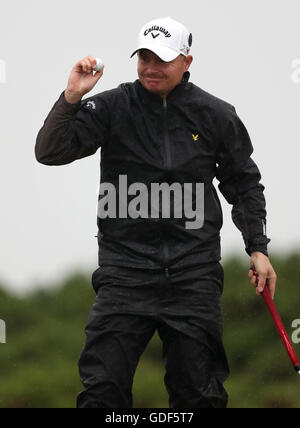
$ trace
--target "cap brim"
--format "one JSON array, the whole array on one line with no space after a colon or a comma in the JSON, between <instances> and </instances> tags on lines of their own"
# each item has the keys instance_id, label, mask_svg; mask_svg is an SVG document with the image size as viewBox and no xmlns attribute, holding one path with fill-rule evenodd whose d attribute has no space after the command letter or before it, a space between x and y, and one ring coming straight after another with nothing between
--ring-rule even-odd
<instances>
[{"instance_id":1,"label":"cap brim","mask_svg":"<svg viewBox=\"0 0 300 428\"><path fill-rule=\"evenodd\" d=\"M151 51L154 53L165 62L169 62L172 61L178 57L181 53L178 52L170 48L156 44L150 43L144 43L144 44L140 46L135 50L131 56L131 59L139 50L144 49L146 49Z\"/></svg>"}]
</instances>

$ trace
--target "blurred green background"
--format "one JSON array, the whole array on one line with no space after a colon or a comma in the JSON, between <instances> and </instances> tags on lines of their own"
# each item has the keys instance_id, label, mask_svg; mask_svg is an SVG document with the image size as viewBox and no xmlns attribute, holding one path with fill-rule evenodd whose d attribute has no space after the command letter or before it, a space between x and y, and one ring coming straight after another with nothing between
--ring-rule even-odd
<instances>
[{"instance_id":1,"label":"blurred green background","mask_svg":"<svg viewBox=\"0 0 300 428\"><path fill-rule=\"evenodd\" d=\"M0 344L0 408L75 408L77 393L82 389L77 368L77 361L84 342L84 330L90 309L94 301L95 295L90 282L91 276L77 271L61 284L49 284L49 289L36 291L23 297L19 297L7 292L5 284L0 284L0 318L6 322L7 330L7 344ZM225 285L223 299L224 323L224 340L231 370L231 376L225 385L230 397L229 408L300 408L300 377L295 374L262 298L257 297L248 279L249 260L232 257L222 263L225 271ZM164 368L162 360L162 345L157 332L153 337L141 359L136 374L133 388L134 408L169 408L168 397L164 384ZM293 320L300 319L299 294L300 253L293 253L284 258L272 257L271 261L278 275L277 293L275 301L290 338L293 332L292 325ZM294 345L299 358L300 356L300 345Z\"/></svg>"}]
</instances>

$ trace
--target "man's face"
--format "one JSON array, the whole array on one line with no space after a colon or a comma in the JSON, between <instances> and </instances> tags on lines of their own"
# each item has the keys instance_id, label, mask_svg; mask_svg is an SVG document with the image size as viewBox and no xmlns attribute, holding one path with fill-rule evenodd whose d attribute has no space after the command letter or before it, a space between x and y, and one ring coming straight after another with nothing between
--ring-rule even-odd
<instances>
[{"instance_id":1,"label":"man's face","mask_svg":"<svg viewBox=\"0 0 300 428\"><path fill-rule=\"evenodd\" d=\"M176 59L170 62L164 62L155 54L151 51L143 49L138 52L138 72L139 78L143 86L149 91L157 94L164 98L182 81L183 74L187 71L193 59L192 56L184 57L183 55L179 55Z\"/></svg>"}]
</instances>

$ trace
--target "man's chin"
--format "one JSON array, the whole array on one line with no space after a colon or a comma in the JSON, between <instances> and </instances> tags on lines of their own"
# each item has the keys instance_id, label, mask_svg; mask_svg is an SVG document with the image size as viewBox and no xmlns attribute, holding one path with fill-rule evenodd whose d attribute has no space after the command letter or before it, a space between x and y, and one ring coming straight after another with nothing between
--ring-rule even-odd
<instances>
[{"instance_id":1,"label":"man's chin","mask_svg":"<svg viewBox=\"0 0 300 428\"><path fill-rule=\"evenodd\" d=\"M143 85L148 91L154 94L158 95L163 96L163 95L166 91L163 87L160 82L144 82Z\"/></svg>"}]
</instances>

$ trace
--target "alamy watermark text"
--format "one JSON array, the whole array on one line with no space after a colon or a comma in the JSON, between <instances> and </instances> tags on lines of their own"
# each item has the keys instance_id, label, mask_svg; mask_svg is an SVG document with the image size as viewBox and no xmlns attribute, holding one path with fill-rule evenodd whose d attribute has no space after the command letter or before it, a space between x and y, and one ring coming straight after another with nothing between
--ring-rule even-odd
<instances>
[{"instance_id":1,"label":"alamy watermark text","mask_svg":"<svg viewBox=\"0 0 300 428\"><path fill-rule=\"evenodd\" d=\"M2 84L6 83L6 62L4 60L0 59L0 84Z\"/></svg>"},{"instance_id":2,"label":"alamy watermark text","mask_svg":"<svg viewBox=\"0 0 300 428\"><path fill-rule=\"evenodd\" d=\"M300 58L296 59L295 58L292 62L292 76L291 76L293 83L298 84L300 83Z\"/></svg>"},{"instance_id":3,"label":"alamy watermark text","mask_svg":"<svg viewBox=\"0 0 300 428\"><path fill-rule=\"evenodd\" d=\"M194 221L185 221L185 229L201 229L204 224L204 183L152 183L149 187L142 183L132 183L129 187L127 175L120 175L117 187L111 183L101 183L100 190L98 208L98 217L101 219L130 218L135 219L139 218L154 219L162 218L167 219L174 218Z\"/></svg>"},{"instance_id":4,"label":"alamy watermark text","mask_svg":"<svg viewBox=\"0 0 300 428\"><path fill-rule=\"evenodd\" d=\"M2 320L0 320L0 342L1 344L5 344L6 342L6 323Z\"/></svg>"},{"instance_id":5,"label":"alamy watermark text","mask_svg":"<svg viewBox=\"0 0 300 428\"><path fill-rule=\"evenodd\" d=\"M296 319L298 320L294 320L292 324L292 328L295 329L295 330L292 335L292 342L295 344L299 344L300 342L300 319Z\"/></svg>"}]
</instances>

